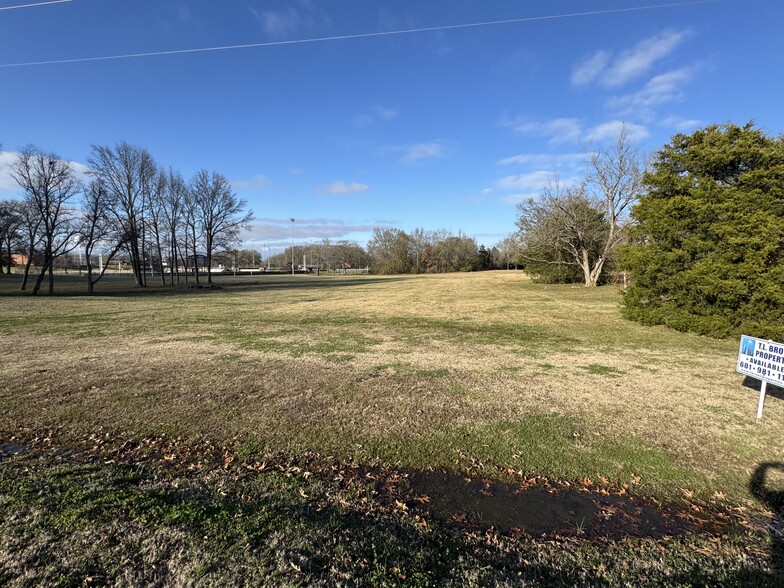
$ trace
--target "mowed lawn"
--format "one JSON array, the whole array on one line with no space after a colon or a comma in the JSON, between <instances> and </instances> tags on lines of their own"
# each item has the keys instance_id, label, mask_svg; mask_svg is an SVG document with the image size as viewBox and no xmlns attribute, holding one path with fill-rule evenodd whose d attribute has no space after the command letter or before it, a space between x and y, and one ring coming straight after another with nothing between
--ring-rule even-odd
<instances>
[{"instance_id":1,"label":"mowed lawn","mask_svg":"<svg viewBox=\"0 0 784 588\"><path fill-rule=\"evenodd\" d=\"M716 493L738 501L749 497L748 483L759 463L784 461L784 398L775 392L768 398L762 422L755 419L758 394L734 371L738 341L721 341L633 323L619 317L620 289L533 284L523 273L511 271L423 276L309 276L216 277L220 289L131 288L127 278L107 277L94 297L77 295L83 287L74 276L57 280L58 297L14 295L18 280L3 276L0 321L0 428L7 434L58 428L63 435L97 432L136 437L164 435L231 445L245 455L325 455L370 465L387 465L418 470L432 468L497 477L512 470L564 481L598 479L664 499L687 491L709 499Z\"/></svg>"},{"instance_id":2,"label":"mowed lawn","mask_svg":"<svg viewBox=\"0 0 784 588\"><path fill-rule=\"evenodd\" d=\"M784 394L772 391L762 421L755 420L758 394L734 370L738 344L629 323L619 316L619 289L537 285L517 271L423 276L219 276L214 289L133 288L127 277L107 277L94 297L86 297L77 276L58 277L56 297L18 295L18 276L0 278L0 586L511 586L680 585L780 586L784 577L784 426Z\"/></svg>"}]
</instances>

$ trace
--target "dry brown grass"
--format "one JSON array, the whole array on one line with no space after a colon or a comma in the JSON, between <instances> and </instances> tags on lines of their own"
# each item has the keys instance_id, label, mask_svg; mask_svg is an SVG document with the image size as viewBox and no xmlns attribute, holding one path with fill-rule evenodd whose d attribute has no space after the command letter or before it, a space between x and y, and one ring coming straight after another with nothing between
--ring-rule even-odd
<instances>
[{"instance_id":1,"label":"dry brown grass","mask_svg":"<svg viewBox=\"0 0 784 588\"><path fill-rule=\"evenodd\" d=\"M129 434L161 433L233 441L263 450L288 452L313 451L417 466L461 467L462 459L483 459L489 468L536 468L536 446L515 450L529 441L505 430L538 415L564 416L573 439L541 439L543 447L561 443L563 453L605 455L604 462L632 460L613 470L594 461L540 473L617 476L641 471L635 456L612 457L629 444L662 453L675 466L704 476L703 491L728 491L738 498L759 462L784 461L784 399L769 397L762 422L755 421L757 393L741 386L742 378L733 371L738 344L636 325L619 318L617 289L535 285L515 271L394 278L320 278L305 276L240 280L227 278L221 291L50 298L4 297L0 331L0 403L0 429L63 427L82 431L97 427ZM667 487L668 468L664 468L654 487Z\"/></svg>"}]
</instances>

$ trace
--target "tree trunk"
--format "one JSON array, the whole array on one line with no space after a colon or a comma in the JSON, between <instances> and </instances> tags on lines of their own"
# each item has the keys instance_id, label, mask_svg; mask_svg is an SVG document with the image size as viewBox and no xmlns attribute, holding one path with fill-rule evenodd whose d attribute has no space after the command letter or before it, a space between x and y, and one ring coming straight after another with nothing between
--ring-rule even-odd
<instances>
[{"instance_id":1,"label":"tree trunk","mask_svg":"<svg viewBox=\"0 0 784 588\"><path fill-rule=\"evenodd\" d=\"M588 287L596 285L592 283L591 270L589 259L588 251L586 249L582 249L581 253L580 266L584 274L585 286Z\"/></svg>"},{"instance_id":2,"label":"tree trunk","mask_svg":"<svg viewBox=\"0 0 784 588\"><path fill-rule=\"evenodd\" d=\"M602 274L603 267L605 259L602 255L596 262L592 270L590 275L591 281L591 286L597 286L600 278Z\"/></svg>"}]
</instances>

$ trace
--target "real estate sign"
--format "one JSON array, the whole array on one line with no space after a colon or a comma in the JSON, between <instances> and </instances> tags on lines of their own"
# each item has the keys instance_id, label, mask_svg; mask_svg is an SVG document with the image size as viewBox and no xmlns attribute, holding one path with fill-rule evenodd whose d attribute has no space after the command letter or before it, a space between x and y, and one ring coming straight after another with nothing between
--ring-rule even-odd
<instances>
[{"instance_id":1,"label":"real estate sign","mask_svg":"<svg viewBox=\"0 0 784 588\"><path fill-rule=\"evenodd\" d=\"M746 375L761 380L760 396L758 405L757 418L761 420L766 391L768 382L784 388L784 343L756 338L743 335L741 338L736 371Z\"/></svg>"},{"instance_id":2,"label":"real estate sign","mask_svg":"<svg viewBox=\"0 0 784 588\"><path fill-rule=\"evenodd\" d=\"M743 335L741 339L736 371L741 373L769 383L784 387L784 343L780 343L747 336Z\"/></svg>"}]
</instances>

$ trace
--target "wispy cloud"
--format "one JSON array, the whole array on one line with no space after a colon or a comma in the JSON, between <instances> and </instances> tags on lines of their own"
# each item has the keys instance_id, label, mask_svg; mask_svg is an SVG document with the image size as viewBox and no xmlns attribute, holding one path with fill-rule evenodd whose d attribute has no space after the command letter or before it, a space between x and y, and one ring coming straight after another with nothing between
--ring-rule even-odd
<instances>
[{"instance_id":1,"label":"wispy cloud","mask_svg":"<svg viewBox=\"0 0 784 588\"><path fill-rule=\"evenodd\" d=\"M445 155L445 146L438 142L432 142L430 143L422 143L409 146L400 161L404 163L413 163L428 159L440 158Z\"/></svg>"},{"instance_id":2,"label":"wispy cloud","mask_svg":"<svg viewBox=\"0 0 784 588\"><path fill-rule=\"evenodd\" d=\"M441 158L446 156L449 151L448 145L442 141L438 140L424 143L417 143L404 145L381 147L381 154L396 153L402 154L397 162L403 164L417 164L428 160Z\"/></svg>"},{"instance_id":3,"label":"wispy cloud","mask_svg":"<svg viewBox=\"0 0 784 588\"><path fill-rule=\"evenodd\" d=\"M631 141L640 141L648 137L650 134L646 127L642 125L635 124L620 120L615 120L606 122L591 128L585 133L584 139L590 143L602 143L615 140L618 136L623 126L625 126Z\"/></svg>"},{"instance_id":4,"label":"wispy cloud","mask_svg":"<svg viewBox=\"0 0 784 588\"><path fill-rule=\"evenodd\" d=\"M360 127L365 127L377 122L388 122L399 116L399 112L395 109L378 106L373 108L368 112L355 116L353 120L354 124Z\"/></svg>"},{"instance_id":5,"label":"wispy cloud","mask_svg":"<svg viewBox=\"0 0 784 588\"><path fill-rule=\"evenodd\" d=\"M342 181L338 181L326 186L315 189L318 194L331 194L335 195L350 194L365 192L370 191L370 186L362 183L356 182L347 183Z\"/></svg>"},{"instance_id":6,"label":"wispy cloud","mask_svg":"<svg viewBox=\"0 0 784 588\"><path fill-rule=\"evenodd\" d=\"M327 13L315 6L311 0L298 0L289 3L286 7L280 10L258 10L249 6L249 11L261 25L264 32L271 37L280 38L287 37L303 31L312 31L321 26L328 25L332 22Z\"/></svg>"},{"instance_id":7,"label":"wispy cloud","mask_svg":"<svg viewBox=\"0 0 784 588\"><path fill-rule=\"evenodd\" d=\"M258 175L249 179L235 179L230 182L233 188L237 190L261 190L265 188L270 184L270 180L265 175Z\"/></svg>"},{"instance_id":8,"label":"wispy cloud","mask_svg":"<svg viewBox=\"0 0 784 588\"><path fill-rule=\"evenodd\" d=\"M583 164L586 158L585 153L566 153L564 154L522 154L508 157L498 161L497 165L505 166L514 165L525 165L535 167L540 169L545 168L555 169L558 168L571 168Z\"/></svg>"},{"instance_id":9,"label":"wispy cloud","mask_svg":"<svg viewBox=\"0 0 784 588\"><path fill-rule=\"evenodd\" d=\"M585 142L602 142L616 136L621 127L625 124L630 132L631 140L640 140L650 136L646 126L626 122L619 120L613 120L590 127L585 127L579 119L573 118L559 118L548 121L516 123L514 128L517 133L532 135L547 138L550 144L556 144L569 142L579 144ZM517 156L500 161L498 164L523 163L526 156ZM566 157L576 157L573 153Z\"/></svg>"},{"instance_id":10,"label":"wispy cloud","mask_svg":"<svg viewBox=\"0 0 784 588\"><path fill-rule=\"evenodd\" d=\"M18 189L18 185L10 174L10 168L16 157L16 153L4 151L0 151L0 191L10 191Z\"/></svg>"},{"instance_id":11,"label":"wispy cloud","mask_svg":"<svg viewBox=\"0 0 784 588\"><path fill-rule=\"evenodd\" d=\"M21 193L19 186L10 174L11 166L16 160L18 153L9 151L0 151L0 191L17 192ZM89 168L84 164L74 161L68 161L77 179L83 183L89 182L90 178L88 174Z\"/></svg>"},{"instance_id":12,"label":"wispy cloud","mask_svg":"<svg viewBox=\"0 0 784 588\"><path fill-rule=\"evenodd\" d=\"M519 134L547 137L551 143L571 142L575 142L579 141L582 131L582 125L579 119L575 118L559 118L540 122L530 121L516 122L510 123L514 131Z\"/></svg>"},{"instance_id":13,"label":"wispy cloud","mask_svg":"<svg viewBox=\"0 0 784 588\"><path fill-rule=\"evenodd\" d=\"M646 118L652 117L656 107L682 99L683 95L682 89L693 77L695 68L683 68L654 76L648 81L643 88L634 93L610 98L607 103L608 107L615 110L621 116L632 114Z\"/></svg>"},{"instance_id":14,"label":"wispy cloud","mask_svg":"<svg viewBox=\"0 0 784 588\"><path fill-rule=\"evenodd\" d=\"M506 176L498 180L496 184L500 188L506 190L514 190L537 191L559 179L559 175L557 172L548 170L539 170L533 172Z\"/></svg>"},{"instance_id":15,"label":"wispy cloud","mask_svg":"<svg viewBox=\"0 0 784 588\"><path fill-rule=\"evenodd\" d=\"M584 86L595 82L606 87L618 87L649 72L654 65L674 52L691 33L687 30L668 30L642 40L633 47L622 52L615 56L608 50L600 50L578 62L572 71L571 80L575 86Z\"/></svg>"},{"instance_id":16,"label":"wispy cloud","mask_svg":"<svg viewBox=\"0 0 784 588\"><path fill-rule=\"evenodd\" d=\"M674 116L669 116L659 121L659 126L666 128L673 129L679 132L682 132L690 130L703 126L704 122L698 119L689 119L672 115Z\"/></svg>"},{"instance_id":17,"label":"wispy cloud","mask_svg":"<svg viewBox=\"0 0 784 588\"><path fill-rule=\"evenodd\" d=\"M246 242L255 241L262 243L270 242L270 246L273 250L288 247L293 233L293 237L297 242L308 241L317 241L325 238L334 239L349 238L352 234L370 233L376 226L386 226L391 224L385 221L376 221L366 224L350 224L338 219L320 218L297 218L293 224L289 218L259 218L253 224L250 230L244 233L241 238Z\"/></svg>"},{"instance_id":18,"label":"wispy cloud","mask_svg":"<svg viewBox=\"0 0 784 588\"><path fill-rule=\"evenodd\" d=\"M577 64L574 68L571 75L571 80L574 85L579 86L588 84L594 81L607 67L610 61L611 52L599 49L595 54L586 58Z\"/></svg>"}]
</instances>

